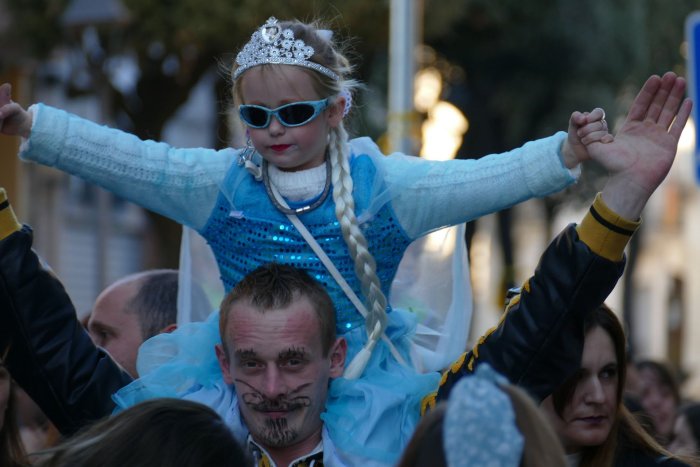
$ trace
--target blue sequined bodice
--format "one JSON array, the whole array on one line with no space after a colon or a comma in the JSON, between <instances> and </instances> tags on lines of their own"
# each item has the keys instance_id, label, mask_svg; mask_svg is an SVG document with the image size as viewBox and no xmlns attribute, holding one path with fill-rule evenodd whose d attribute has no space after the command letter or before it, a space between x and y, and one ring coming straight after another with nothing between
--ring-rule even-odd
<instances>
[{"instance_id":1,"label":"blue sequined bodice","mask_svg":"<svg viewBox=\"0 0 700 467\"><path fill-rule=\"evenodd\" d=\"M307 271L327 288L336 307L337 331L342 333L364 324L364 320L301 235L285 216L276 209L269 199L261 182L257 182L251 177L245 177L236 187L235 194L220 194L216 207L202 233L203 237L208 241L216 258L226 290L230 289L249 272L261 265L270 262L277 262L294 265ZM384 292L387 296L400 261L410 240L396 220L389 204L383 206L375 216L361 226L377 265L377 271ZM354 264L350 256L334 211L335 205L330 195L321 206L312 212L299 216L302 221L358 296L362 298L360 283L354 272ZM369 188L374 172L374 167L369 157L361 156L353 159L351 169L353 177L356 208L359 213L369 202ZM240 167L233 166L224 183L229 184L239 176ZM232 211L228 196L232 196L236 209Z\"/></svg>"}]
</instances>

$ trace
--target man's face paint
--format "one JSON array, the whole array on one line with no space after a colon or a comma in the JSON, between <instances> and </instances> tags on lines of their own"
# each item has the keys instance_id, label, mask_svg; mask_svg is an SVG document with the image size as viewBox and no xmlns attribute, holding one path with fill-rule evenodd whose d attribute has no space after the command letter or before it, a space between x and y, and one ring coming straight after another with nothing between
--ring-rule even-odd
<instances>
[{"instance_id":1,"label":"man's face paint","mask_svg":"<svg viewBox=\"0 0 700 467\"><path fill-rule=\"evenodd\" d=\"M281 448L307 442L311 450L320 441L322 422L319 416L325 407L329 378L341 375L344 361L344 341L342 347L342 359L337 358L339 339L327 354L323 355L318 317L307 299L301 298L285 309L261 312L246 303L236 303L230 312L223 345L217 346L217 354L226 383L233 385L239 400L241 414L254 440L265 447Z\"/></svg>"}]
</instances>

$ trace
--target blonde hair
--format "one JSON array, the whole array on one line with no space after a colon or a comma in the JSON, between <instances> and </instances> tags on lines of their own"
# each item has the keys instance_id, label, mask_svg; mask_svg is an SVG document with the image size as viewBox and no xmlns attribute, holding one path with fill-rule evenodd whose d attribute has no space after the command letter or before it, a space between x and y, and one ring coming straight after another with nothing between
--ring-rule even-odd
<instances>
[{"instance_id":1,"label":"blonde hair","mask_svg":"<svg viewBox=\"0 0 700 467\"><path fill-rule=\"evenodd\" d=\"M355 205L353 195L353 181L351 175L349 161L350 151L347 132L342 121L332 129L328 137L327 156L332 167L333 198L336 207L335 213L340 225L344 240L354 263L355 274L359 278L369 314L365 316L368 336L378 329L378 335L383 334L387 320L386 310L388 301L382 290L382 285L376 271L376 262L368 247L368 242L361 230L355 213ZM317 32L322 29L318 23L305 24L298 21L280 21L280 27L291 29L296 39L300 39L314 48L315 54L309 59L333 71L339 76L341 80L335 80L312 70L301 68L312 78L315 90L323 97L332 97L347 93L347 99L358 85L356 81L346 78L353 69L346 57L333 45L332 40L325 39ZM233 84L234 101L244 102L240 84L245 72ZM281 65L265 64L258 67L275 69ZM235 72L235 65L231 73Z\"/></svg>"}]
</instances>

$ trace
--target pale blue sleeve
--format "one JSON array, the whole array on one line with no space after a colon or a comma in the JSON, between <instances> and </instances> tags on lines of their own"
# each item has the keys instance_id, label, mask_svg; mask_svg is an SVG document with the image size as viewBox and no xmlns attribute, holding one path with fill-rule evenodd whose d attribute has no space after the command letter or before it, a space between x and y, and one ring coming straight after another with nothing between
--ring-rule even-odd
<instances>
[{"instance_id":1,"label":"pale blue sleeve","mask_svg":"<svg viewBox=\"0 0 700 467\"><path fill-rule=\"evenodd\" d=\"M238 151L231 149L218 151L200 148L176 149L164 143L141 140L133 135L97 124L52 107L38 104L30 108L34 117L30 138L23 143L20 153L21 158L59 169L96 184L132 202L200 231L204 226L214 207L222 180L235 159Z\"/></svg>"},{"instance_id":2,"label":"pale blue sleeve","mask_svg":"<svg viewBox=\"0 0 700 467\"><path fill-rule=\"evenodd\" d=\"M522 147L505 153L489 155L478 159L431 162L409 156L393 155L386 157L383 163L389 184L397 190L392 202L398 220L411 238L416 238L441 227L462 223L509 207L534 197L542 197L561 190L576 181L579 170L571 171L564 166L559 150L567 133L560 132L550 137L529 142Z\"/></svg>"}]
</instances>

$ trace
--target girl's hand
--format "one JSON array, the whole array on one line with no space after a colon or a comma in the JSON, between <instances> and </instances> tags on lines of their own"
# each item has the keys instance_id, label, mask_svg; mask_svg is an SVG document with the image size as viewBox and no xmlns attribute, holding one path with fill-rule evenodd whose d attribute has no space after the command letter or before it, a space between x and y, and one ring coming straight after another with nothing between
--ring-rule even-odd
<instances>
[{"instance_id":1,"label":"girl's hand","mask_svg":"<svg viewBox=\"0 0 700 467\"><path fill-rule=\"evenodd\" d=\"M6 83L0 86L0 134L12 136L20 136L28 139L32 125L32 115L18 104L12 101L11 96L11 88L10 84Z\"/></svg>"},{"instance_id":2,"label":"girl's hand","mask_svg":"<svg viewBox=\"0 0 700 467\"><path fill-rule=\"evenodd\" d=\"M584 161L590 159L588 151L588 146L593 143L609 143L614 141L613 136L609 133L604 111L600 107L588 112L582 113L577 111L572 114L569 123L567 140L563 144L562 149L563 161L567 168L572 168Z\"/></svg>"}]
</instances>

